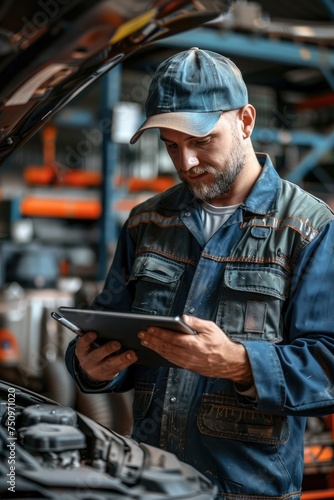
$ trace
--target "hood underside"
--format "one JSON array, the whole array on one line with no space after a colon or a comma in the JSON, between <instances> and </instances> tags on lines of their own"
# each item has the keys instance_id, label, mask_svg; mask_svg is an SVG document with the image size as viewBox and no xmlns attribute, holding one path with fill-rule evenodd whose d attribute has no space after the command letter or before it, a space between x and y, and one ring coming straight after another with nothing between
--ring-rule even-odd
<instances>
[{"instance_id":1,"label":"hood underside","mask_svg":"<svg viewBox=\"0 0 334 500\"><path fill-rule=\"evenodd\" d=\"M162 38L202 25L228 10L230 0L159 1L133 0L32 0L24 2L17 2L13 0L3 0L0 8L0 164L4 162L16 149L24 143L56 113L83 90L116 65L144 46Z\"/></svg>"}]
</instances>

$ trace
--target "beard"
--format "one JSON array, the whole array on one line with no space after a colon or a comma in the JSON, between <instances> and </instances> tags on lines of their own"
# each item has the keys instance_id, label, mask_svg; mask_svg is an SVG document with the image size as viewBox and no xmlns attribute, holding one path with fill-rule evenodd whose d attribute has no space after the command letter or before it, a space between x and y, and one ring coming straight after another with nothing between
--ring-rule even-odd
<instances>
[{"instance_id":1,"label":"beard","mask_svg":"<svg viewBox=\"0 0 334 500\"><path fill-rule=\"evenodd\" d=\"M210 200L227 194L238 176L245 166L245 155L240 143L240 142L234 133L230 157L225 161L224 170L218 170L210 165L197 166L192 168L188 173L195 175L199 175L205 173L211 174L214 178L211 183L205 183L199 182L195 184L194 182L190 183L187 178L187 173L180 171L178 173L179 179L185 183L192 194L200 200L209 202Z\"/></svg>"}]
</instances>

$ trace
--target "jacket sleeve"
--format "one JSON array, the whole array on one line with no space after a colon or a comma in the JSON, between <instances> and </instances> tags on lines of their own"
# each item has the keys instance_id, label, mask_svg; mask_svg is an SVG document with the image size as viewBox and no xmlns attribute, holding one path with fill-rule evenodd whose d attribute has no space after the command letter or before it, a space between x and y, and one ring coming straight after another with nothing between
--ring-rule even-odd
<instances>
[{"instance_id":1,"label":"jacket sleeve","mask_svg":"<svg viewBox=\"0 0 334 500\"><path fill-rule=\"evenodd\" d=\"M292 278L290 294L284 315L285 333L285 341L275 344L258 341L246 341L242 342L246 348L252 368L258 397L257 408L263 411L277 412L285 414L312 415L324 415L334 412L334 295L333 291L334 279L334 221L324 226L319 235L302 251Z\"/></svg>"},{"instance_id":2,"label":"jacket sleeve","mask_svg":"<svg viewBox=\"0 0 334 500\"><path fill-rule=\"evenodd\" d=\"M108 273L102 290L92 302L91 308L98 310L107 310L130 311L133 299L131 289L128 285L129 270L131 269L134 252L133 243L128 235L127 228L127 224L125 224L121 232L113 261ZM100 384L91 384L82 374L78 368L75 356L75 349L76 339L73 339L68 346L65 355L65 360L66 366L70 374L82 392L88 393L95 392L122 392L132 389L131 377L127 377L129 369L121 373L113 380L109 382Z\"/></svg>"}]
</instances>

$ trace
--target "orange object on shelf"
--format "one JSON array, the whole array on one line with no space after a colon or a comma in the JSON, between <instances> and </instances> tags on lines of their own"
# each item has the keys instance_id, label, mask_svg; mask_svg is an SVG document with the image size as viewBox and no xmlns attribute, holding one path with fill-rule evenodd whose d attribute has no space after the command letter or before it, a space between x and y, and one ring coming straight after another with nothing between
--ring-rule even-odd
<instances>
[{"instance_id":1,"label":"orange object on shelf","mask_svg":"<svg viewBox=\"0 0 334 500\"><path fill-rule=\"evenodd\" d=\"M333 450L332 446L316 445L306 446L304 450L304 458L305 464L315 464L332 461L334 457Z\"/></svg>"},{"instance_id":2,"label":"orange object on shelf","mask_svg":"<svg viewBox=\"0 0 334 500\"><path fill-rule=\"evenodd\" d=\"M96 200L76 200L56 199L33 197L27 197L22 200L20 207L21 214L24 216L35 217L33 216L46 217L69 218L84 219L97 219L101 216L102 208L100 201Z\"/></svg>"},{"instance_id":3,"label":"orange object on shelf","mask_svg":"<svg viewBox=\"0 0 334 500\"><path fill-rule=\"evenodd\" d=\"M325 417L325 422L327 427L331 432L332 439L334 442L334 414L331 414Z\"/></svg>"},{"instance_id":4,"label":"orange object on shelf","mask_svg":"<svg viewBox=\"0 0 334 500\"><path fill-rule=\"evenodd\" d=\"M10 366L15 365L19 362L19 349L18 342L14 333L9 330L4 328L0 328L0 365Z\"/></svg>"},{"instance_id":5,"label":"orange object on shelf","mask_svg":"<svg viewBox=\"0 0 334 500\"><path fill-rule=\"evenodd\" d=\"M43 185L51 183L54 179L56 175L55 160L55 143L56 139L57 131L56 127L52 126L47 126L42 131L43 153L43 165L39 166L35 165L27 166L24 171L24 180L29 184L41 184Z\"/></svg>"},{"instance_id":6,"label":"orange object on shelf","mask_svg":"<svg viewBox=\"0 0 334 500\"><path fill-rule=\"evenodd\" d=\"M310 491L302 493L301 498L301 500L313 500L330 499L334 500L334 489L329 489L325 490L318 490Z\"/></svg>"},{"instance_id":7,"label":"orange object on shelf","mask_svg":"<svg viewBox=\"0 0 334 500\"><path fill-rule=\"evenodd\" d=\"M327 108L333 106L334 102L334 92L327 92L329 93L324 93L302 100L296 104L296 106L297 110L312 109Z\"/></svg>"},{"instance_id":8,"label":"orange object on shelf","mask_svg":"<svg viewBox=\"0 0 334 500\"><path fill-rule=\"evenodd\" d=\"M175 181L172 177L166 176L159 176L154 179L147 179L135 178L135 177L128 179L127 184L129 192L135 192L147 190L157 192L161 192L175 185Z\"/></svg>"},{"instance_id":9,"label":"orange object on shelf","mask_svg":"<svg viewBox=\"0 0 334 500\"><path fill-rule=\"evenodd\" d=\"M31 165L26 167L24 171L24 179L27 184L40 185L45 185L49 184L53 181L55 174L55 170L52 165L38 166Z\"/></svg>"},{"instance_id":10,"label":"orange object on shelf","mask_svg":"<svg viewBox=\"0 0 334 500\"><path fill-rule=\"evenodd\" d=\"M65 165L61 165L56 162L56 141L57 129L53 126L49 126L44 128L42 132L43 152L43 165L30 165L25 168L24 173L24 179L27 184L34 185L48 185L53 183L66 185L75 187L98 186L102 183L102 176L101 172L68 169Z\"/></svg>"},{"instance_id":11,"label":"orange object on shelf","mask_svg":"<svg viewBox=\"0 0 334 500\"><path fill-rule=\"evenodd\" d=\"M85 171L81 170L75 171L73 170L68 172L64 172L62 178L61 182L67 186L78 187L97 186L101 185L102 181L102 175L100 172L92 171Z\"/></svg>"}]
</instances>

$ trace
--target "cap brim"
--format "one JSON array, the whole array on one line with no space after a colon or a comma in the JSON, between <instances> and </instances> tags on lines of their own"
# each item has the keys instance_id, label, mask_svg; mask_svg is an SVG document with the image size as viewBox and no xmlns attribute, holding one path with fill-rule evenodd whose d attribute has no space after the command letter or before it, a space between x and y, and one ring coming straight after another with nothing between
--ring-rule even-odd
<instances>
[{"instance_id":1,"label":"cap brim","mask_svg":"<svg viewBox=\"0 0 334 500\"><path fill-rule=\"evenodd\" d=\"M167 128L188 134L197 137L201 137L210 133L215 126L222 112L223 111L217 111L213 112L202 113L190 112L174 112L158 114L148 117L145 121L133 136L130 141L130 144L135 144L145 130L155 128Z\"/></svg>"}]
</instances>

